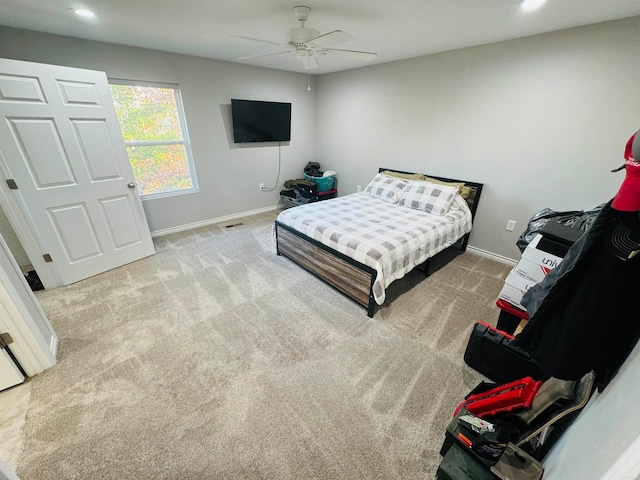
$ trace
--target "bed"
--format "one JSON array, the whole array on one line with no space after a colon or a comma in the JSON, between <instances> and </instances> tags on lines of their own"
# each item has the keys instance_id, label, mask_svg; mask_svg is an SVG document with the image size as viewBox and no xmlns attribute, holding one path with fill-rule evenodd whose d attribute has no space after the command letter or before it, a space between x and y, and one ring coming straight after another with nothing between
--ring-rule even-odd
<instances>
[{"instance_id":1,"label":"bed","mask_svg":"<svg viewBox=\"0 0 640 480\"><path fill-rule=\"evenodd\" d=\"M455 194L452 202L436 215L434 210L428 213L418 208L408 208L407 197L400 200L377 197L372 192L382 192L389 196L388 190L376 190L373 184L381 179L389 183L393 183L386 174L409 176L422 175L393 169L379 168L380 173L363 192L299 206L282 211L275 221L274 230L277 254L287 257L367 309L368 316L373 317L376 306L384 303L387 286L415 268L420 268L428 276L465 251L483 185L475 182L430 176L427 181L453 183L457 185L443 187L460 193L464 190L464 197ZM409 195L406 187L405 196Z\"/></svg>"}]
</instances>

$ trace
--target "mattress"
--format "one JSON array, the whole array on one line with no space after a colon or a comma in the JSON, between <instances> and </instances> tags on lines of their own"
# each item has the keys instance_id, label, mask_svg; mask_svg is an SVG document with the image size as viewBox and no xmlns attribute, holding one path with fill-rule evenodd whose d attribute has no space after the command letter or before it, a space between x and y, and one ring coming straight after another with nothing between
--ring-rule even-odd
<instances>
[{"instance_id":1,"label":"mattress","mask_svg":"<svg viewBox=\"0 0 640 480\"><path fill-rule=\"evenodd\" d=\"M440 216L386 202L380 199L359 193L337 198L308 204L285 210L278 215L278 221L319 242L328 247L376 270L377 274L373 287L374 299L378 305L384 304L386 288L395 280L402 278L415 267L442 250L450 246L472 229L472 216L467 203L458 195L446 215Z\"/></svg>"}]
</instances>

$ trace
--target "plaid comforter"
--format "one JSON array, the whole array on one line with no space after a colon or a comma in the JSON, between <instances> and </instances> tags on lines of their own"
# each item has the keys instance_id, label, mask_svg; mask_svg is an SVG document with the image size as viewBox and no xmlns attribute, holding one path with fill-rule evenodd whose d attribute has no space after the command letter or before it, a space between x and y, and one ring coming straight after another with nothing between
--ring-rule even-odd
<instances>
[{"instance_id":1,"label":"plaid comforter","mask_svg":"<svg viewBox=\"0 0 640 480\"><path fill-rule=\"evenodd\" d=\"M395 280L401 278L418 265L455 242L465 234L471 231L472 222L471 213L465 201L457 195L449 212L442 216L427 213L423 211L388 203L360 193L304 205L282 211L278 217L278 221L335 250L376 270L377 275L373 288L375 302L380 305L385 301L385 289Z\"/></svg>"}]
</instances>

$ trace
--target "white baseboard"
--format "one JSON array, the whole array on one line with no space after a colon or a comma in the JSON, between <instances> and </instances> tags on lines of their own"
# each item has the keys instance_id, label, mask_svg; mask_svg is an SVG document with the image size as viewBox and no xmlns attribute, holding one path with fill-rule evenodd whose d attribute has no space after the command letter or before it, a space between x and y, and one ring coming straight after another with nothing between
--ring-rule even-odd
<instances>
[{"instance_id":1,"label":"white baseboard","mask_svg":"<svg viewBox=\"0 0 640 480\"><path fill-rule=\"evenodd\" d=\"M496 261L514 267L518 262L518 261L490 252L471 246L467 246L467 251Z\"/></svg>"},{"instance_id":2,"label":"white baseboard","mask_svg":"<svg viewBox=\"0 0 640 480\"><path fill-rule=\"evenodd\" d=\"M616 480L627 479L631 480L640 478L640 437L637 437L633 442L614 463L604 475L601 480Z\"/></svg>"},{"instance_id":3,"label":"white baseboard","mask_svg":"<svg viewBox=\"0 0 640 480\"><path fill-rule=\"evenodd\" d=\"M157 230L150 233L153 238L166 235L206 226L214 224L232 221L241 218L253 215L264 213L282 208L281 203L276 205L272 206L225 216L215 218L165 229Z\"/></svg>"},{"instance_id":4,"label":"white baseboard","mask_svg":"<svg viewBox=\"0 0 640 480\"><path fill-rule=\"evenodd\" d=\"M263 208L215 218L197 222L151 232L151 236L155 238L161 236L184 231L214 224L232 221L248 216L264 213L282 208L281 203L273 206ZM499 262L511 266L515 266L518 261L506 257L471 246L467 246L467 251Z\"/></svg>"}]
</instances>

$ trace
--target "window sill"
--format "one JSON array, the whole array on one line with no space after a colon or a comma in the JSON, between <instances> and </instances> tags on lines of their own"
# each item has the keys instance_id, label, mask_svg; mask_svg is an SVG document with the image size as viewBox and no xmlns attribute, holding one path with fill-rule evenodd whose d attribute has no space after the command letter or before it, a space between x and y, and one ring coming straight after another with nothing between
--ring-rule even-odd
<instances>
[{"instance_id":1,"label":"window sill","mask_svg":"<svg viewBox=\"0 0 640 480\"><path fill-rule=\"evenodd\" d=\"M149 194L143 195L139 195L142 202L163 198L190 194L199 193L199 188L191 188L189 189L175 190L166 192Z\"/></svg>"}]
</instances>

